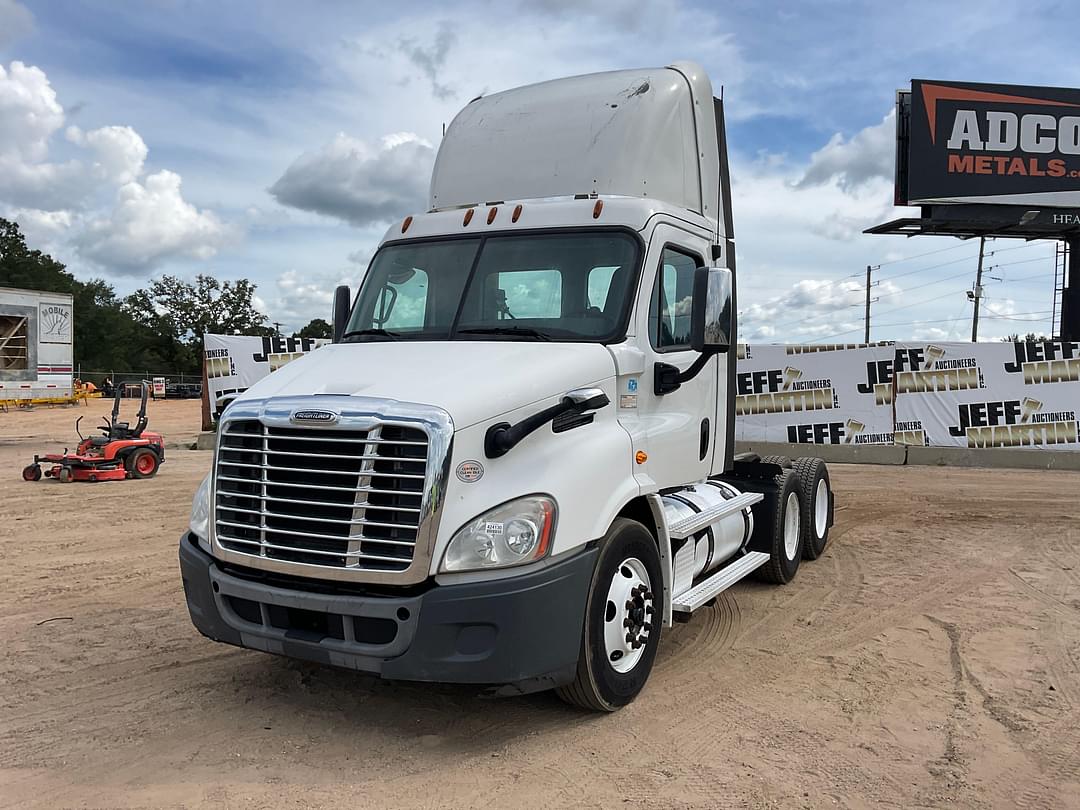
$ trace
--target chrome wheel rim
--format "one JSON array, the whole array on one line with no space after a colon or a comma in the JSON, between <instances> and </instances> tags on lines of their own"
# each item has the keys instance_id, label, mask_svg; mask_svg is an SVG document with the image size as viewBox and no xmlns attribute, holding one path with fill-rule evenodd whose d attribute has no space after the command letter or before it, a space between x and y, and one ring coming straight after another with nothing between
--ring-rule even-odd
<instances>
[{"instance_id":1,"label":"chrome wheel rim","mask_svg":"<svg viewBox=\"0 0 1080 810\"><path fill-rule=\"evenodd\" d=\"M815 494L815 519L814 523L816 535L818 539L823 537L827 528L829 496L828 487L824 478L821 478L817 484Z\"/></svg>"},{"instance_id":2,"label":"chrome wheel rim","mask_svg":"<svg viewBox=\"0 0 1080 810\"><path fill-rule=\"evenodd\" d=\"M608 662L618 673L627 673L635 667L644 654L652 628L655 609L650 577L644 564L638 558L627 558L616 569L608 590L604 616L604 650Z\"/></svg>"},{"instance_id":3,"label":"chrome wheel rim","mask_svg":"<svg viewBox=\"0 0 1080 810\"><path fill-rule=\"evenodd\" d=\"M784 537L784 550L788 560L794 560L798 549L799 539L799 526L800 520L798 499L796 493L790 492L786 500L783 529Z\"/></svg>"}]
</instances>

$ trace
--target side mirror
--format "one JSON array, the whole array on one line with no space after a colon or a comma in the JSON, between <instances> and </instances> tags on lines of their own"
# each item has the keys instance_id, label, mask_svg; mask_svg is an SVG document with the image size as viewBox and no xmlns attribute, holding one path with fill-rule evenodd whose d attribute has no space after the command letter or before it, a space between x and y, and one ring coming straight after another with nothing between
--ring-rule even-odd
<instances>
[{"instance_id":1,"label":"side mirror","mask_svg":"<svg viewBox=\"0 0 1080 810\"><path fill-rule=\"evenodd\" d=\"M732 273L725 267L702 267L695 270L693 287L691 313L691 345L694 350L708 354L728 352L733 336L732 287Z\"/></svg>"},{"instance_id":2,"label":"side mirror","mask_svg":"<svg viewBox=\"0 0 1080 810\"><path fill-rule=\"evenodd\" d=\"M332 339L334 343L339 343L343 339L351 308L351 291L349 286L341 285L336 288L334 296L332 318Z\"/></svg>"}]
</instances>

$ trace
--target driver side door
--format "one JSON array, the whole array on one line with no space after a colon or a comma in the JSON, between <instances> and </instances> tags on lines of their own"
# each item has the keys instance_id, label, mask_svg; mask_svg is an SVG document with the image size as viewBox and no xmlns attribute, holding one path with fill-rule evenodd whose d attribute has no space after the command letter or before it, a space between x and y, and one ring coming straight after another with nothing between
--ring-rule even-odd
<instances>
[{"instance_id":1,"label":"driver side door","mask_svg":"<svg viewBox=\"0 0 1080 810\"><path fill-rule=\"evenodd\" d=\"M645 353L645 369L638 397L639 427L646 437L648 458L645 471L660 489L704 479L710 474L716 427L717 358L713 356L693 379L683 383L677 390L658 395L655 386L655 364L663 363L684 371L701 356L690 347L691 304L695 269L704 265L705 240L694 238L677 229L661 224L654 233L653 244L658 247L650 252L652 279L648 292L647 331L640 343Z\"/></svg>"}]
</instances>

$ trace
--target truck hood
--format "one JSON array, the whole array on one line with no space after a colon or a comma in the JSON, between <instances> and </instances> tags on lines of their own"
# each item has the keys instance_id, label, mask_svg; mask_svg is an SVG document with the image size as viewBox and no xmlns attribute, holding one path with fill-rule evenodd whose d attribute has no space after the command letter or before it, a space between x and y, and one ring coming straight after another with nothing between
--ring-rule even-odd
<instances>
[{"instance_id":1,"label":"truck hood","mask_svg":"<svg viewBox=\"0 0 1080 810\"><path fill-rule=\"evenodd\" d=\"M426 342L414 341L329 344L295 360L266 377L247 390L237 401L275 397L323 394L377 397L440 407L449 412L458 431L534 402L607 379L616 374L612 356L603 344L534 342L470 341Z\"/></svg>"}]
</instances>

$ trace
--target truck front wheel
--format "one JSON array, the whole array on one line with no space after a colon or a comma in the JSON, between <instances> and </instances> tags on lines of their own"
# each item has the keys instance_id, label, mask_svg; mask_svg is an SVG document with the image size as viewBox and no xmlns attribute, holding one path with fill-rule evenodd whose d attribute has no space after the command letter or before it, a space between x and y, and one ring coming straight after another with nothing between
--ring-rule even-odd
<instances>
[{"instance_id":1,"label":"truck front wheel","mask_svg":"<svg viewBox=\"0 0 1080 810\"><path fill-rule=\"evenodd\" d=\"M639 522L617 517L604 539L590 586L581 648L575 681L557 690L560 697L571 704L593 711L614 711L631 702L643 688L652 668L660 638L662 622L661 598L662 586L660 562L656 543L650 532Z\"/></svg>"}]
</instances>

